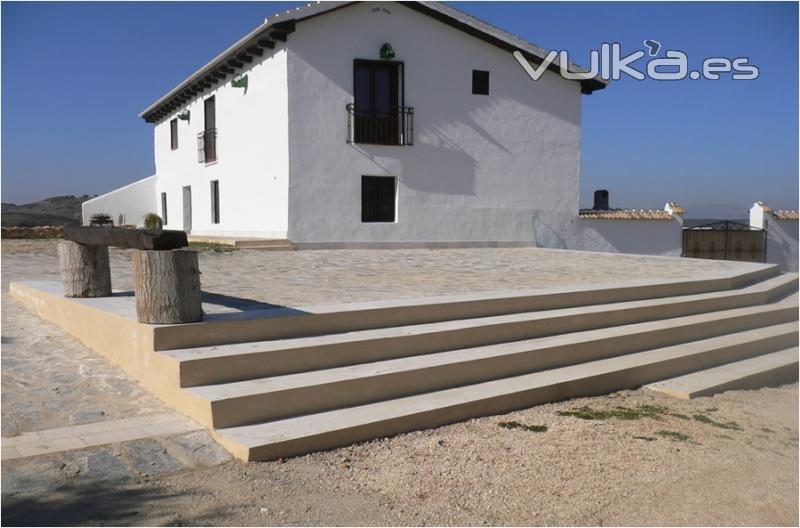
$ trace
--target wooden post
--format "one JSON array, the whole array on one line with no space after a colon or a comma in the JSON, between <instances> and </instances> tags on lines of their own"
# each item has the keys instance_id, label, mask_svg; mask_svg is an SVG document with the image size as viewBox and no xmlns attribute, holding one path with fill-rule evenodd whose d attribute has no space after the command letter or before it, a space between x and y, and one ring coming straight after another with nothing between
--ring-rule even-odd
<instances>
[{"instance_id":1,"label":"wooden post","mask_svg":"<svg viewBox=\"0 0 800 528\"><path fill-rule=\"evenodd\" d=\"M111 296L111 281L108 246L91 246L65 240L58 243L59 265L64 291L66 297L102 297Z\"/></svg>"},{"instance_id":2,"label":"wooden post","mask_svg":"<svg viewBox=\"0 0 800 528\"><path fill-rule=\"evenodd\" d=\"M138 321L142 323L159 324L170 324L202 321L201 296L198 257L197 252L181 249L164 251L154 250L133 250L133 259L134 288Z\"/></svg>"}]
</instances>

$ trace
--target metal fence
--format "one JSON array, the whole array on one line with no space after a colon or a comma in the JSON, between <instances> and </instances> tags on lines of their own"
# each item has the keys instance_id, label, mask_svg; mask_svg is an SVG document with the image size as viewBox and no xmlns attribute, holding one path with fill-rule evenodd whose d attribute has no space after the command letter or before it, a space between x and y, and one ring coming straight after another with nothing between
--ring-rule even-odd
<instances>
[{"instance_id":1,"label":"metal fence","mask_svg":"<svg viewBox=\"0 0 800 528\"><path fill-rule=\"evenodd\" d=\"M355 143L406 146L413 146L414 132L414 109L410 107L394 107L379 109L357 109L354 103L350 103L346 105L347 115L347 143Z\"/></svg>"},{"instance_id":2,"label":"metal fence","mask_svg":"<svg viewBox=\"0 0 800 528\"><path fill-rule=\"evenodd\" d=\"M767 231L761 229L753 228L745 224L729 221L721 221L714 223L683 229L682 256L694 258L733 260L737 261L766 262Z\"/></svg>"},{"instance_id":3,"label":"metal fence","mask_svg":"<svg viewBox=\"0 0 800 528\"><path fill-rule=\"evenodd\" d=\"M210 163L217 160L217 154L216 143L217 129L208 129L198 134L198 163Z\"/></svg>"}]
</instances>

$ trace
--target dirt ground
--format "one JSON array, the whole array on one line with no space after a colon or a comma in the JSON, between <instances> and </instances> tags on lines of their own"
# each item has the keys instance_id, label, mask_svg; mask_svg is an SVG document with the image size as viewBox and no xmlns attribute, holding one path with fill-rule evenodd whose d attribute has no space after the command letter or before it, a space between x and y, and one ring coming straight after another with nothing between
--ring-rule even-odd
<instances>
[{"instance_id":1,"label":"dirt ground","mask_svg":"<svg viewBox=\"0 0 800 528\"><path fill-rule=\"evenodd\" d=\"M677 400L645 389L544 405L500 416L487 417L283 461L244 464L236 462L123 483L74 479L46 493L22 493L3 497L3 524L176 525L757 525L798 525L798 385L752 391L734 391L691 401ZM558 413L613 411L622 416L588 419ZM547 430L539 433L520 426L546 425Z\"/></svg>"}]
</instances>

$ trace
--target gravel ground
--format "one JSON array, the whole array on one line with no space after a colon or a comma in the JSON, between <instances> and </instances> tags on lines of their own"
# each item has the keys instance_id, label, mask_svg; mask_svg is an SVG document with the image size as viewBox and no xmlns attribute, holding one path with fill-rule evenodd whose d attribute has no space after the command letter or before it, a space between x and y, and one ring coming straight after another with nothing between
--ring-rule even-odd
<instances>
[{"instance_id":1,"label":"gravel ground","mask_svg":"<svg viewBox=\"0 0 800 528\"><path fill-rule=\"evenodd\" d=\"M3 524L226 525L599 525L798 525L798 385L774 389L731 392L687 402L642 390L551 404L277 462L244 464L226 459L204 433L135 442L3 462ZM238 297L239 306L221 306L217 309L257 307L260 303L303 305L489 290L559 286L640 278L695 277L735 267L737 263L608 255L531 249L481 250L335 251L200 253L204 290ZM2 430L4 436L28 431L166 411L164 406L124 373L52 325L38 319L7 295L9 280L58 278L54 241L2 241ZM654 416L633 420L588 420L557 414L584 406L609 410L620 407L642 410L642 405L660 406ZM130 288L130 261L126 252L111 251L114 287ZM500 422L548 426L545 432L499 427Z\"/></svg>"},{"instance_id":2,"label":"gravel ground","mask_svg":"<svg viewBox=\"0 0 800 528\"><path fill-rule=\"evenodd\" d=\"M227 525L798 525L798 385L755 391L734 391L686 402L645 390L626 391L602 397L573 400L374 441L282 461L247 464L232 462L206 469L195 469L108 483L67 475L32 492L3 497L3 521L12 524ZM663 407L653 418L588 420L557 414L588 406L595 410L642 409L641 405ZM500 427L498 423L514 421L527 425L547 425L546 433ZM34 468L37 474L66 471L40 459ZM694 416L703 416L715 423L699 421Z\"/></svg>"}]
</instances>

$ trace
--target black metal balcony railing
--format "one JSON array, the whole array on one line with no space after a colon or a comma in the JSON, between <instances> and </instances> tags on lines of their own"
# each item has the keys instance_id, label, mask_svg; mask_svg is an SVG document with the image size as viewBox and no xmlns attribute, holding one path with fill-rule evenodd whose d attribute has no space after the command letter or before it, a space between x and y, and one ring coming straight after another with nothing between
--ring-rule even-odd
<instances>
[{"instance_id":1,"label":"black metal balcony railing","mask_svg":"<svg viewBox=\"0 0 800 528\"><path fill-rule=\"evenodd\" d=\"M410 107L393 107L386 109L356 109L354 102L346 105L348 115L347 128L347 143L354 143L403 146L413 146L414 124L414 109Z\"/></svg>"},{"instance_id":2,"label":"black metal balcony railing","mask_svg":"<svg viewBox=\"0 0 800 528\"><path fill-rule=\"evenodd\" d=\"M217 160L216 139L217 133L216 129L210 129L199 133L197 137L198 139L198 163L210 163Z\"/></svg>"}]
</instances>

